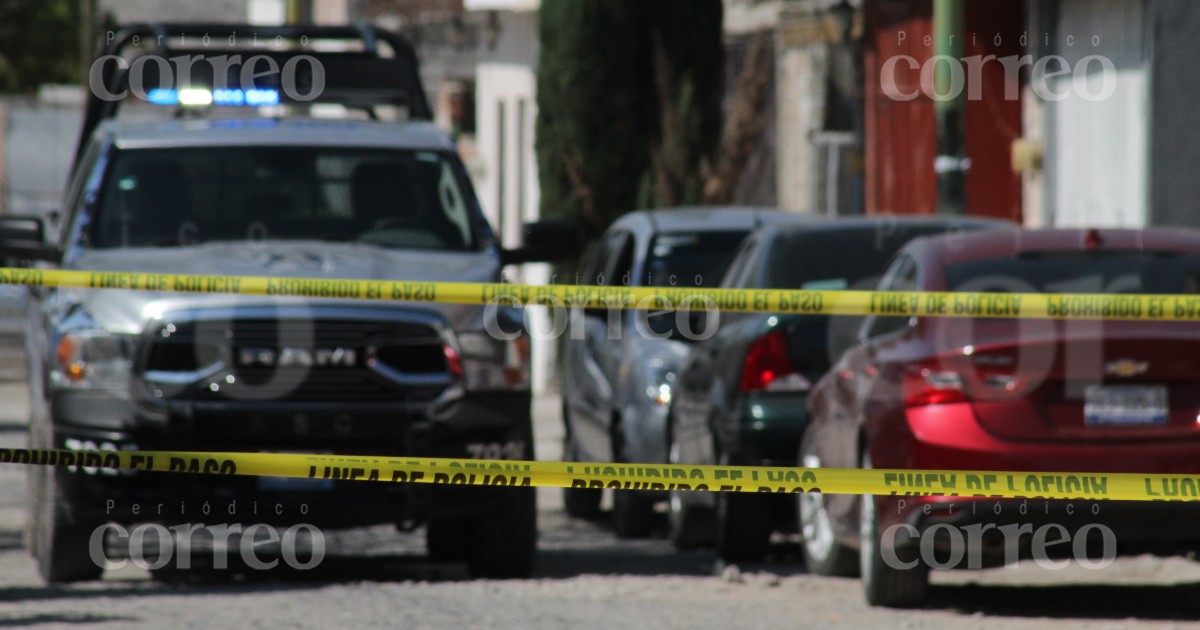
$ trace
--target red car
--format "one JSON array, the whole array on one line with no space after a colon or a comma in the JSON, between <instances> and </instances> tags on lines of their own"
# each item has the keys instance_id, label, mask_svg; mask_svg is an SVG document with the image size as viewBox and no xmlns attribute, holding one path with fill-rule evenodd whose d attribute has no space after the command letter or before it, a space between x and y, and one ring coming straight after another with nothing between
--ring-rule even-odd
<instances>
[{"instance_id":1,"label":"red car","mask_svg":"<svg viewBox=\"0 0 1200 630\"><path fill-rule=\"evenodd\" d=\"M1061 305L1081 314L1094 307L1069 293L1189 294L1200 292L1200 232L1184 229L976 232L918 239L899 252L880 284L880 291L981 292L993 319L870 317L863 322L858 343L817 383L809 397L811 420L799 453L802 466L1084 472L1200 473L1200 325L1186 322L1004 319L1017 293L1068 294ZM1067 557L1099 569L1116 554L1145 553L1171 554L1200 549L1200 507L1193 503L974 499L912 496L867 497L811 494L799 498L799 517L809 571L827 575L861 573L868 602L875 605L917 606L926 598L930 568L983 568L1031 558L1050 566Z\"/></svg>"}]
</instances>

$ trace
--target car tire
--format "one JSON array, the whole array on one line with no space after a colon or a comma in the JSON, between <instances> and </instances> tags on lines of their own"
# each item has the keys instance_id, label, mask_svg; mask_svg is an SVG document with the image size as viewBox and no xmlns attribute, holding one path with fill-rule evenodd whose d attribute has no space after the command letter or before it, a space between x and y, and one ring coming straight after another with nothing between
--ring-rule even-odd
<instances>
[{"instance_id":1,"label":"car tire","mask_svg":"<svg viewBox=\"0 0 1200 630\"><path fill-rule=\"evenodd\" d=\"M590 520L594 519L599 515L602 496L602 490L589 488L562 488L565 512L571 517Z\"/></svg>"},{"instance_id":2,"label":"car tire","mask_svg":"<svg viewBox=\"0 0 1200 630\"><path fill-rule=\"evenodd\" d=\"M761 496L756 493L722 492L716 496L717 507L716 548L719 557L727 563L753 562L762 560L768 552L773 525L771 506L766 497Z\"/></svg>"},{"instance_id":3,"label":"car tire","mask_svg":"<svg viewBox=\"0 0 1200 630\"><path fill-rule=\"evenodd\" d=\"M614 531L618 538L628 539L645 538L650 536L654 528L654 502L640 491L615 489L613 495L612 523ZM614 419L611 431L610 443L613 450L613 461L621 463L630 463L625 450L625 441L619 416Z\"/></svg>"},{"instance_id":4,"label":"car tire","mask_svg":"<svg viewBox=\"0 0 1200 630\"><path fill-rule=\"evenodd\" d=\"M91 537L99 523L84 523L76 519L72 513L71 507L64 498L62 487L66 472L56 468L34 467L30 473L35 476L31 485L34 492L31 496L30 549L36 561L37 569L43 580L48 583L57 584L96 580L102 576L104 567L93 561L89 549Z\"/></svg>"},{"instance_id":5,"label":"car tire","mask_svg":"<svg viewBox=\"0 0 1200 630\"><path fill-rule=\"evenodd\" d=\"M866 602L871 605L893 608L912 608L922 606L928 597L930 568L918 558L914 567L908 569L890 566L883 557L876 498L873 494L862 495L860 514L860 569ZM869 454L864 453L862 460L863 468L872 468ZM896 549L898 555L915 550Z\"/></svg>"},{"instance_id":6,"label":"car tire","mask_svg":"<svg viewBox=\"0 0 1200 630\"><path fill-rule=\"evenodd\" d=\"M668 513L669 539L675 548L681 550L712 546L715 541L715 518L711 510L689 504L685 499L683 491L671 490L668 496ZM677 465L681 463L680 447L675 430L675 423L669 419L669 463Z\"/></svg>"},{"instance_id":7,"label":"car tire","mask_svg":"<svg viewBox=\"0 0 1200 630\"><path fill-rule=\"evenodd\" d=\"M650 536L654 529L654 503L640 492L635 490L613 490L613 529L618 538L628 539L645 538Z\"/></svg>"},{"instance_id":8,"label":"car tire","mask_svg":"<svg viewBox=\"0 0 1200 630\"><path fill-rule=\"evenodd\" d=\"M602 490L597 488L563 488L562 493L565 512L571 517L591 520L599 516L602 497ZM563 443L563 460L570 462L579 461L578 452L570 428L567 406L564 402L562 412L566 431Z\"/></svg>"},{"instance_id":9,"label":"car tire","mask_svg":"<svg viewBox=\"0 0 1200 630\"><path fill-rule=\"evenodd\" d=\"M824 493L804 493L797 496L797 521L802 540L801 549L808 572L815 575L830 577L857 577L859 573L859 558L855 550L838 542L834 530L834 520L827 507ZM799 465L805 468L820 468L820 460L814 456L801 454Z\"/></svg>"},{"instance_id":10,"label":"car tire","mask_svg":"<svg viewBox=\"0 0 1200 630\"><path fill-rule=\"evenodd\" d=\"M509 494L504 502L495 509L477 517L467 549L466 561L473 575L478 578L511 579L529 578L533 575L537 553L537 521L536 498L533 488L497 488L497 492Z\"/></svg>"}]
</instances>

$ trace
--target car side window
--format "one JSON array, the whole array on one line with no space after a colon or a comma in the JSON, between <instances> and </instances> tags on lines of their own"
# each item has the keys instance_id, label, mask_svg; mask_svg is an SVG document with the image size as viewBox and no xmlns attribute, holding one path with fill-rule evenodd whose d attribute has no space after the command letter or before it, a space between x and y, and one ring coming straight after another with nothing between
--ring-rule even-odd
<instances>
[{"instance_id":1,"label":"car side window","mask_svg":"<svg viewBox=\"0 0 1200 630\"><path fill-rule=\"evenodd\" d=\"M722 288L735 288L745 286L746 278L749 269L753 267L752 263L755 256L758 243L756 238L750 237L745 240L739 248L729 269L722 280L720 286Z\"/></svg>"},{"instance_id":2,"label":"car side window","mask_svg":"<svg viewBox=\"0 0 1200 630\"><path fill-rule=\"evenodd\" d=\"M918 267L915 260L906 255L901 255L893 264L884 277L879 286L878 291L892 291L901 292L916 291L918 287ZM912 318L905 316L887 316L871 315L864 321L862 332L860 336L863 340L873 339L894 333L908 327Z\"/></svg>"},{"instance_id":3,"label":"car side window","mask_svg":"<svg viewBox=\"0 0 1200 630\"><path fill-rule=\"evenodd\" d=\"M608 278L604 275L612 259L614 245L620 241L622 233L617 232L608 234L595 249L589 263L585 269L582 280L583 285L599 285L602 278L607 285Z\"/></svg>"},{"instance_id":4,"label":"car side window","mask_svg":"<svg viewBox=\"0 0 1200 630\"><path fill-rule=\"evenodd\" d=\"M60 249L66 251L80 239L84 232L80 223L86 211L83 206L88 202L89 189L98 188L98 183L102 175L98 170L105 147L103 143L93 140L85 150L79 166L71 176L61 212L57 238Z\"/></svg>"},{"instance_id":5,"label":"car side window","mask_svg":"<svg viewBox=\"0 0 1200 630\"><path fill-rule=\"evenodd\" d=\"M626 285L631 284L634 259L635 245L635 240L631 234L625 233L617 233L618 238L614 243L612 253L612 263L609 269L605 270L607 276L605 284L610 285Z\"/></svg>"}]
</instances>

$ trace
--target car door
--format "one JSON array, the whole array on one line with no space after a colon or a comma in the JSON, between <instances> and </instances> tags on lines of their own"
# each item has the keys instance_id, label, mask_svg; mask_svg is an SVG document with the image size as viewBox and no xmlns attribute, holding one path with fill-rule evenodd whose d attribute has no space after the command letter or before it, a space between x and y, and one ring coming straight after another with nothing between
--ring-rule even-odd
<instances>
[{"instance_id":1,"label":"car door","mask_svg":"<svg viewBox=\"0 0 1200 630\"><path fill-rule=\"evenodd\" d=\"M624 313L618 309L594 308L584 310L575 323L583 328L581 333L572 333L568 343L568 364L567 405L578 457L596 462L610 459L609 428L612 412L613 387L620 364L620 342ZM635 240L627 230L615 230L604 238L596 256L585 272L584 282L594 286L610 286L621 281L622 270L631 267Z\"/></svg>"}]
</instances>

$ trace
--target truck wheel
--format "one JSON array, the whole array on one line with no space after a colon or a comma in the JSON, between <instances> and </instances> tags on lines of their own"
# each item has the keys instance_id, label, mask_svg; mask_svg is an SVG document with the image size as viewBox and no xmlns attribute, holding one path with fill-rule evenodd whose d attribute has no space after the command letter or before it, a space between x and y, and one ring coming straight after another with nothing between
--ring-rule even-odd
<instances>
[{"instance_id":1,"label":"truck wheel","mask_svg":"<svg viewBox=\"0 0 1200 630\"><path fill-rule=\"evenodd\" d=\"M104 568L92 560L89 550L90 539L98 523L82 523L73 518L71 507L62 496L62 476L67 474L54 468L36 467L30 470L35 477L30 487L36 492L31 496L30 525L30 550L35 559L39 573L46 583L66 583L100 579Z\"/></svg>"},{"instance_id":2,"label":"truck wheel","mask_svg":"<svg viewBox=\"0 0 1200 630\"><path fill-rule=\"evenodd\" d=\"M507 495L504 503L475 519L471 539L466 547L468 551L466 559L473 575L482 578L527 578L532 576L537 553L537 521L536 498L533 488L497 488L495 492L503 492Z\"/></svg>"},{"instance_id":3,"label":"truck wheel","mask_svg":"<svg viewBox=\"0 0 1200 630\"><path fill-rule=\"evenodd\" d=\"M929 585L929 566L917 559L914 566L907 568L891 566L883 557L881 536L879 531L875 496L868 494L862 496L860 515L860 555L861 573L866 601L871 605L895 608L911 608L921 606L928 597ZM869 454L863 453L863 468L872 468ZM897 555L909 555L912 550L897 550Z\"/></svg>"},{"instance_id":4,"label":"truck wheel","mask_svg":"<svg viewBox=\"0 0 1200 630\"><path fill-rule=\"evenodd\" d=\"M431 560L435 562L444 562L448 563L465 562L469 556L468 552L472 534L471 520L464 518L441 518L432 520L426 525L426 547Z\"/></svg>"},{"instance_id":5,"label":"truck wheel","mask_svg":"<svg viewBox=\"0 0 1200 630\"><path fill-rule=\"evenodd\" d=\"M717 551L720 558L728 563L760 561L765 557L769 548L770 537L773 527L771 507L764 497L754 494L735 492L722 492L717 495Z\"/></svg>"}]
</instances>

